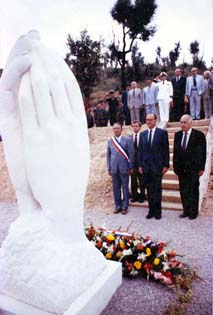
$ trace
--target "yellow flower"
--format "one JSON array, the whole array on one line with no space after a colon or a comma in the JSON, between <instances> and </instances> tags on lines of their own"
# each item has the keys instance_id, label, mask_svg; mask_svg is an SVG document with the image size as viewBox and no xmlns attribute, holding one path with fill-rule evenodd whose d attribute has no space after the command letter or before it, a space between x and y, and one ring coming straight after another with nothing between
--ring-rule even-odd
<instances>
[{"instance_id":1,"label":"yellow flower","mask_svg":"<svg viewBox=\"0 0 213 315\"><path fill-rule=\"evenodd\" d=\"M155 258L153 263L155 264L153 265L159 265L160 261L160 259L159 258Z\"/></svg>"},{"instance_id":2,"label":"yellow flower","mask_svg":"<svg viewBox=\"0 0 213 315\"><path fill-rule=\"evenodd\" d=\"M148 246L148 248L146 248L146 255L149 256L151 255L151 250Z\"/></svg>"},{"instance_id":3,"label":"yellow flower","mask_svg":"<svg viewBox=\"0 0 213 315\"><path fill-rule=\"evenodd\" d=\"M109 252L106 253L106 258L109 259L113 258L112 257L112 254Z\"/></svg>"},{"instance_id":4,"label":"yellow flower","mask_svg":"<svg viewBox=\"0 0 213 315\"><path fill-rule=\"evenodd\" d=\"M107 238L109 241L114 241L115 237L111 234L109 234L108 233Z\"/></svg>"},{"instance_id":5,"label":"yellow flower","mask_svg":"<svg viewBox=\"0 0 213 315\"><path fill-rule=\"evenodd\" d=\"M139 261L135 261L134 263L134 267L138 270L140 270L142 266L142 263Z\"/></svg>"},{"instance_id":6,"label":"yellow flower","mask_svg":"<svg viewBox=\"0 0 213 315\"><path fill-rule=\"evenodd\" d=\"M126 247L124 242L122 240L121 242L120 240L119 245L121 249L125 249Z\"/></svg>"}]
</instances>

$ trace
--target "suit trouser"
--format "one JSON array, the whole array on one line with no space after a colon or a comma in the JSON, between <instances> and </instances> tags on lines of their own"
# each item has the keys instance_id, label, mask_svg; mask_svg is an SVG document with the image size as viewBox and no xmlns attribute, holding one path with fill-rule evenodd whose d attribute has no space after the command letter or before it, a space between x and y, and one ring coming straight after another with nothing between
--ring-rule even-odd
<instances>
[{"instance_id":1,"label":"suit trouser","mask_svg":"<svg viewBox=\"0 0 213 315\"><path fill-rule=\"evenodd\" d=\"M193 119L200 119L201 103L201 97L202 96L198 95L197 91L192 91L190 97L190 115L192 118Z\"/></svg>"},{"instance_id":2,"label":"suit trouser","mask_svg":"<svg viewBox=\"0 0 213 315\"><path fill-rule=\"evenodd\" d=\"M143 174L144 184L147 189L148 198L149 210L149 214L153 216L160 216L161 214L161 210L162 190L162 174L158 173L157 174L150 171L150 172Z\"/></svg>"},{"instance_id":3,"label":"suit trouser","mask_svg":"<svg viewBox=\"0 0 213 315\"><path fill-rule=\"evenodd\" d=\"M193 172L195 173L187 173L179 174L179 178L180 192L183 208L185 214L189 216L197 215L198 214L199 200L199 177L198 172Z\"/></svg>"},{"instance_id":4,"label":"suit trouser","mask_svg":"<svg viewBox=\"0 0 213 315\"><path fill-rule=\"evenodd\" d=\"M137 120L140 121L140 108L130 108L130 111L131 121Z\"/></svg>"},{"instance_id":5,"label":"suit trouser","mask_svg":"<svg viewBox=\"0 0 213 315\"><path fill-rule=\"evenodd\" d=\"M160 99L158 102L159 106L160 120L160 121L164 121L168 122L169 120L169 107L170 107L169 103L169 99Z\"/></svg>"},{"instance_id":6,"label":"suit trouser","mask_svg":"<svg viewBox=\"0 0 213 315\"><path fill-rule=\"evenodd\" d=\"M116 210L124 210L128 209L129 203L129 176L127 173L125 174L120 173L118 169L117 172L113 174L112 175L113 190L115 207ZM121 195L121 190L122 192L122 198Z\"/></svg>"},{"instance_id":7,"label":"suit trouser","mask_svg":"<svg viewBox=\"0 0 213 315\"><path fill-rule=\"evenodd\" d=\"M180 121L181 117L184 113L184 98L173 97L173 106L171 112L171 117L172 121Z\"/></svg>"},{"instance_id":8,"label":"suit trouser","mask_svg":"<svg viewBox=\"0 0 213 315\"><path fill-rule=\"evenodd\" d=\"M211 102L210 98L203 98L203 104L204 108L205 118L206 119L210 118L211 114Z\"/></svg>"},{"instance_id":9,"label":"suit trouser","mask_svg":"<svg viewBox=\"0 0 213 315\"><path fill-rule=\"evenodd\" d=\"M144 199L145 197L145 187L143 182L143 178L141 174L139 173L137 168L134 168L133 170L133 174L131 176L131 187L132 197L133 199L137 199L139 198ZM138 194L138 187L140 190L140 194Z\"/></svg>"},{"instance_id":10,"label":"suit trouser","mask_svg":"<svg viewBox=\"0 0 213 315\"><path fill-rule=\"evenodd\" d=\"M150 105L145 105L146 115L149 114L155 114L155 104L148 104Z\"/></svg>"},{"instance_id":11,"label":"suit trouser","mask_svg":"<svg viewBox=\"0 0 213 315\"><path fill-rule=\"evenodd\" d=\"M160 120L159 106L158 104L156 105L155 106L155 113L157 118L157 122L161 121Z\"/></svg>"}]
</instances>

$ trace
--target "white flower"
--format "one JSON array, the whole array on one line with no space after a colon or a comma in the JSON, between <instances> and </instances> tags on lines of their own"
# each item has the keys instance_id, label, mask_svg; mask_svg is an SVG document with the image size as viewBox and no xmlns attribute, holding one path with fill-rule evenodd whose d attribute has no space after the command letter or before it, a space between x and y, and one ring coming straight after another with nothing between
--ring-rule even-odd
<instances>
[{"instance_id":1,"label":"white flower","mask_svg":"<svg viewBox=\"0 0 213 315\"><path fill-rule=\"evenodd\" d=\"M167 262L162 262L163 268L163 270L164 272L168 270L169 268L170 270L170 268Z\"/></svg>"},{"instance_id":2,"label":"white flower","mask_svg":"<svg viewBox=\"0 0 213 315\"><path fill-rule=\"evenodd\" d=\"M146 260L146 254L144 253L140 253L137 258L137 259L142 261L142 262Z\"/></svg>"},{"instance_id":3,"label":"white flower","mask_svg":"<svg viewBox=\"0 0 213 315\"><path fill-rule=\"evenodd\" d=\"M136 246L140 243L142 243L138 240L134 240L133 242L134 246Z\"/></svg>"},{"instance_id":4,"label":"white flower","mask_svg":"<svg viewBox=\"0 0 213 315\"><path fill-rule=\"evenodd\" d=\"M132 250L130 249L126 250L123 250L123 256L133 255L132 254Z\"/></svg>"},{"instance_id":5,"label":"white flower","mask_svg":"<svg viewBox=\"0 0 213 315\"><path fill-rule=\"evenodd\" d=\"M103 246L102 244L103 248L108 248L108 246L106 242L103 242Z\"/></svg>"},{"instance_id":6,"label":"white flower","mask_svg":"<svg viewBox=\"0 0 213 315\"><path fill-rule=\"evenodd\" d=\"M138 271L133 269L132 269L130 273L131 276L137 276L138 275Z\"/></svg>"}]
</instances>

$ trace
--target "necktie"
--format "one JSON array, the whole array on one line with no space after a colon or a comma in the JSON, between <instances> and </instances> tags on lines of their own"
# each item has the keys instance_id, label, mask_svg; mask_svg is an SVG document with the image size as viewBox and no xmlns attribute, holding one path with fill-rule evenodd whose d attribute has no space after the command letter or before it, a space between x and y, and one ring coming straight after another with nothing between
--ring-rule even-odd
<instances>
[{"instance_id":1,"label":"necktie","mask_svg":"<svg viewBox=\"0 0 213 315\"><path fill-rule=\"evenodd\" d=\"M151 147L152 141L151 143L152 139L152 130L150 130L149 135L148 141L148 145L151 149Z\"/></svg>"},{"instance_id":2,"label":"necktie","mask_svg":"<svg viewBox=\"0 0 213 315\"><path fill-rule=\"evenodd\" d=\"M186 150L187 146L187 132L185 132L182 144L182 149L185 150Z\"/></svg>"},{"instance_id":3,"label":"necktie","mask_svg":"<svg viewBox=\"0 0 213 315\"><path fill-rule=\"evenodd\" d=\"M179 80L179 77L176 77L176 82L180 81Z\"/></svg>"},{"instance_id":4,"label":"necktie","mask_svg":"<svg viewBox=\"0 0 213 315\"><path fill-rule=\"evenodd\" d=\"M135 149L137 149L137 134L135 134L135 138L134 145Z\"/></svg>"},{"instance_id":5,"label":"necktie","mask_svg":"<svg viewBox=\"0 0 213 315\"><path fill-rule=\"evenodd\" d=\"M133 96L135 96L135 89L133 89Z\"/></svg>"},{"instance_id":6,"label":"necktie","mask_svg":"<svg viewBox=\"0 0 213 315\"><path fill-rule=\"evenodd\" d=\"M194 76L193 79L194 87L196 87L197 86L196 81L196 76Z\"/></svg>"}]
</instances>

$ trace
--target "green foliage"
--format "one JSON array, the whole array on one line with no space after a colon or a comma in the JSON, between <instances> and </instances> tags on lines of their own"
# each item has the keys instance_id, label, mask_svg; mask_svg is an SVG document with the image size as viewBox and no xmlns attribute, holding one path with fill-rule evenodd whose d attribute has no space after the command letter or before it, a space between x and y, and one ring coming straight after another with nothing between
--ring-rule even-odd
<instances>
[{"instance_id":1,"label":"green foliage","mask_svg":"<svg viewBox=\"0 0 213 315\"><path fill-rule=\"evenodd\" d=\"M138 38L144 41L148 40L150 37L154 35L155 31L155 27L151 27L149 24L151 21L157 7L155 0L136 0L134 4L131 0L117 0L117 1L111 11L111 14L114 20L121 24L128 29L129 37L133 39L137 37Z\"/></svg>"},{"instance_id":2,"label":"green foliage","mask_svg":"<svg viewBox=\"0 0 213 315\"><path fill-rule=\"evenodd\" d=\"M199 47L199 43L196 39L195 41L190 43L190 45L189 50L192 56L193 64L194 67L197 67L203 70L207 69L206 68L206 65L204 59L203 61L203 56L201 57L199 57L199 53L200 49Z\"/></svg>"},{"instance_id":3,"label":"green foliage","mask_svg":"<svg viewBox=\"0 0 213 315\"><path fill-rule=\"evenodd\" d=\"M65 59L65 60L72 69L78 81L82 91L85 97L89 97L89 96L92 91L92 87L94 87L99 81L101 69L101 41L93 41L86 30L83 30L80 35L80 39L75 41L69 33L67 40L67 45L70 50Z\"/></svg>"},{"instance_id":4,"label":"green foliage","mask_svg":"<svg viewBox=\"0 0 213 315\"><path fill-rule=\"evenodd\" d=\"M126 74L125 70L126 64L126 56L132 49L134 41L138 39L145 41L149 40L151 36L153 36L156 30L155 27L150 25L152 19L157 7L155 0L135 0L134 4L131 0L117 0L111 11L112 18L122 25L123 38L122 41L122 45L121 49L119 43L115 45L115 39L113 44L110 49L116 57L121 67L121 76L122 88L125 89L126 85Z\"/></svg>"},{"instance_id":5,"label":"green foliage","mask_svg":"<svg viewBox=\"0 0 213 315\"><path fill-rule=\"evenodd\" d=\"M176 67L176 61L178 60L180 53L181 48L180 46L180 42L176 43L175 44L175 48L169 52L169 56L171 68L175 69L174 68Z\"/></svg>"}]
</instances>

